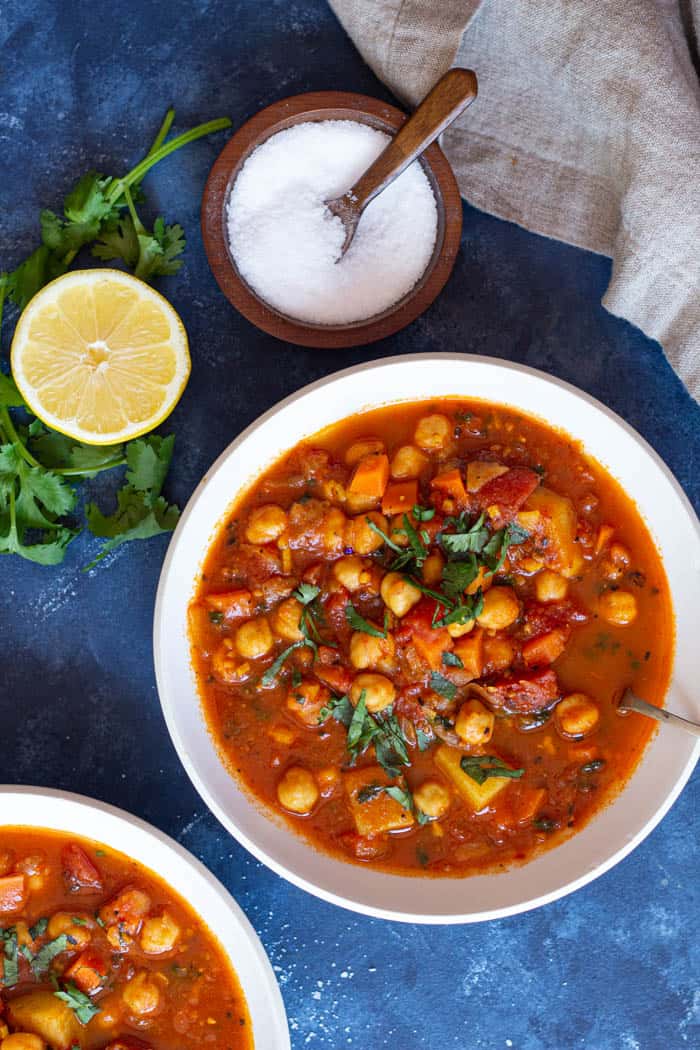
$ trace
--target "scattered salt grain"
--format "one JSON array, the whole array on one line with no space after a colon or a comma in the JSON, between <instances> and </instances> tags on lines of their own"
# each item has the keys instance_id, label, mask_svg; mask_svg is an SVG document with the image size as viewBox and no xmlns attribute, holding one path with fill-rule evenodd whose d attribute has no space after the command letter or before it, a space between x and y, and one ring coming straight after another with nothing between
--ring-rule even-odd
<instances>
[{"instance_id":1,"label":"scattered salt grain","mask_svg":"<svg viewBox=\"0 0 700 1050\"><path fill-rule=\"evenodd\" d=\"M227 211L229 244L240 275L262 299L287 316L314 324L348 324L380 314L404 297L422 276L432 256L437 230L437 207L429 181L417 161L366 207L347 255L338 262L344 238L342 222L325 208L324 201L343 195L386 146L390 136L356 121L334 121L305 122L273 135L250 155L233 185Z\"/></svg>"}]
</instances>

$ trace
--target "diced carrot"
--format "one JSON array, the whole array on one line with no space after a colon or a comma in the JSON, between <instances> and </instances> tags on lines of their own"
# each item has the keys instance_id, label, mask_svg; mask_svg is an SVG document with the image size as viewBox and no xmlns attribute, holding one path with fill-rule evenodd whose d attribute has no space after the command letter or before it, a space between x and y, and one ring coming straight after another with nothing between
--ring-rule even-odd
<instances>
[{"instance_id":1,"label":"diced carrot","mask_svg":"<svg viewBox=\"0 0 700 1050\"><path fill-rule=\"evenodd\" d=\"M548 665L554 662L564 651L568 638L568 632L560 627L525 643L522 648L522 656L526 665L531 667Z\"/></svg>"},{"instance_id":2,"label":"diced carrot","mask_svg":"<svg viewBox=\"0 0 700 1050\"><path fill-rule=\"evenodd\" d=\"M87 994L95 994L103 985L109 970L108 963L102 954L94 949L88 948L74 961L65 973L65 977L74 982L81 991Z\"/></svg>"},{"instance_id":3,"label":"diced carrot","mask_svg":"<svg viewBox=\"0 0 700 1050\"><path fill-rule=\"evenodd\" d=\"M436 609L436 601L425 598L421 600L402 620L394 638L401 643L410 643L424 662L433 670L440 670L442 666L442 653L453 649L453 640L445 627L433 628L432 623L433 615Z\"/></svg>"},{"instance_id":4,"label":"diced carrot","mask_svg":"<svg viewBox=\"0 0 700 1050\"><path fill-rule=\"evenodd\" d=\"M17 910L22 907L26 900L27 895L26 882L26 876L22 873L14 875L10 875L0 878L0 913L5 912L12 912Z\"/></svg>"},{"instance_id":5,"label":"diced carrot","mask_svg":"<svg viewBox=\"0 0 700 1050\"><path fill-rule=\"evenodd\" d=\"M614 534L614 528L609 525L605 524L600 526L594 549L596 555L600 554L604 548L608 545Z\"/></svg>"},{"instance_id":6,"label":"diced carrot","mask_svg":"<svg viewBox=\"0 0 700 1050\"><path fill-rule=\"evenodd\" d=\"M525 823L534 819L538 811L544 803L547 797L547 791L543 788L535 788L523 786L517 795L513 800L513 811L515 819L517 823Z\"/></svg>"},{"instance_id":7,"label":"diced carrot","mask_svg":"<svg viewBox=\"0 0 700 1050\"><path fill-rule=\"evenodd\" d=\"M207 594L204 599L206 606L213 611L219 612L228 618L245 617L252 617L254 613L254 607L251 592L245 588L226 592Z\"/></svg>"},{"instance_id":8,"label":"diced carrot","mask_svg":"<svg viewBox=\"0 0 700 1050\"><path fill-rule=\"evenodd\" d=\"M391 482L386 488L382 501L382 512L387 515L392 515L404 512L408 513L418 501L418 480L413 480Z\"/></svg>"},{"instance_id":9,"label":"diced carrot","mask_svg":"<svg viewBox=\"0 0 700 1050\"><path fill-rule=\"evenodd\" d=\"M367 455L358 464L348 487L348 492L353 494L372 498L381 499L387 486L389 475L389 461L386 453Z\"/></svg>"},{"instance_id":10,"label":"diced carrot","mask_svg":"<svg viewBox=\"0 0 700 1050\"><path fill-rule=\"evenodd\" d=\"M447 494L457 502L459 506L464 507L467 505L468 499L465 487L459 469L455 469L436 475L431 482L431 487Z\"/></svg>"},{"instance_id":11,"label":"diced carrot","mask_svg":"<svg viewBox=\"0 0 700 1050\"><path fill-rule=\"evenodd\" d=\"M70 843L61 850L62 874L63 880L68 892L75 893L84 890L102 890L102 885L101 875L98 869L88 856L84 849L76 843Z\"/></svg>"}]
</instances>

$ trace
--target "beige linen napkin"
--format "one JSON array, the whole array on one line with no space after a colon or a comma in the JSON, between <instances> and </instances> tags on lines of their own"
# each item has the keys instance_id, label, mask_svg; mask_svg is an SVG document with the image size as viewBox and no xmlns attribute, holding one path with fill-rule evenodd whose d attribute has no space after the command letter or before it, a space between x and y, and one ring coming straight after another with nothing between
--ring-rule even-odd
<instances>
[{"instance_id":1,"label":"beige linen napkin","mask_svg":"<svg viewBox=\"0 0 700 1050\"><path fill-rule=\"evenodd\" d=\"M415 105L450 64L473 67L479 78L479 99L444 136L443 145L455 170L463 196L478 207L537 232L613 257L612 277L602 302L608 310L631 321L659 342L693 396L700 397L700 82L692 59L698 60L694 27L700 26L700 0L330 0L331 5L370 66L400 98Z\"/></svg>"}]
</instances>

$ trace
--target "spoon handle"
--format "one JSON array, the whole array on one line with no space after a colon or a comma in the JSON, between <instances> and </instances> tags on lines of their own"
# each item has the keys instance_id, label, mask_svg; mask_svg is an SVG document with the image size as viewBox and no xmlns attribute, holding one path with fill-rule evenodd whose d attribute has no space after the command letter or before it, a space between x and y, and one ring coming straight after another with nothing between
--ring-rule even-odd
<instances>
[{"instance_id":1,"label":"spoon handle","mask_svg":"<svg viewBox=\"0 0 700 1050\"><path fill-rule=\"evenodd\" d=\"M424 151L477 97L477 78L473 71L461 68L452 68L441 78L375 161L360 178L348 195L353 201L354 208L358 213Z\"/></svg>"},{"instance_id":2,"label":"spoon handle","mask_svg":"<svg viewBox=\"0 0 700 1050\"><path fill-rule=\"evenodd\" d=\"M660 722L672 724L692 735L700 738L700 725L664 709L652 705L638 697L629 687L623 695L618 706L619 710L623 712L633 711L650 717Z\"/></svg>"}]
</instances>

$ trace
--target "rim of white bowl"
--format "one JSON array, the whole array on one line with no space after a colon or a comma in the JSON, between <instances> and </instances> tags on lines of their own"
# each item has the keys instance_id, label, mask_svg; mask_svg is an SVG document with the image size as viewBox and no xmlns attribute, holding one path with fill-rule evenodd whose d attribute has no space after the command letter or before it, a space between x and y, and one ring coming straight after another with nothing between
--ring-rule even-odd
<instances>
[{"instance_id":1,"label":"rim of white bowl","mask_svg":"<svg viewBox=\"0 0 700 1050\"><path fill-rule=\"evenodd\" d=\"M254 928L236 900L210 870L177 841L147 822L125 810L77 793L35 786L0 784L0 827L36 827L88 838L136 860L159 877L188 903L205 924L226 954L242 988L252 1025L255 1050L291 1050L289 1031L283 998L270 961ZM196 882L190 881L193 876L210 896L206 906L210 908L217 906L230 917L232 927L224 932L216 930L198 907ZM155 845L159 855L187 869L188 883L186 888L173 885L172 868L165 871L154 865L148 855ZM99 816L101 824L94 834L86 832L82 826L88 812ZM111 836L115 830L134 845L116 844ZM19 819L6 819L11 806L20 814ZM246 946L237 959L233 944Z\"/></svg>"},{"instance_id":2,"label":"rim of white bowl","mask_svg":"<svg viewBox=\"0 0 700 1050\"><path fill-rule=\"evenodd\" d=\"M165 683L161 649L166 635L165 594L172 565L194 509L201 496L240 445L278 413L303 398L348 377L389 367L420 363L451 362L460 367L484 366L541 381L588 405L619 427L654 463L672 489L686 515L696 541L696 569L700 563L700 524L689 500L670 468L647 441L626 421L598 399L566 381L529 366L483 355L438 352L382 357L337 371L303 386L262 413L234 438L207 470L193 492L181 516L166 553L158 585L154 613L153 642L157 686L166 725L183 766L202 799L226 830L257 859L283 878L316 897L349 910L372 917L417 924L446 925L489 921L530 911L574 892L601 876L625 858L654 830L679 796L700 758L700 739L695 742L671 787L652 815L630 838L591 868L546 893L533 894L517 902L480 911L430 914L380 906L322 887L287 866L245 833L219 804L189 754L187 745L179 729ZM496 396L460 393L418 394L414 396L373 402L370 394L365 410L412 401L464 396L503 404L547 422L546 414L522 407L505 397L500 402ZM624 795L626 786L575 835L539 856L556 854L578 838ZM415 876L386 875L389 880L409 881L425 887L439 888L442 882L458 880ZM274 459L266 462L242 487L230 494L229 507L259 473L273 463ZM218 522L213 522L209 535L201 539L203 559L212 541ZM463 880L468 887L471 880L503 877L501 873L468 876ZM527 870L538 858L523 865L512 865L509 870ZM268 821L276 818L262 807L255 807ZM336 861L359 872L365 870L350 862ZM218 762L224 765L212 739L211 746ZM652 739L640 761L640 766L654 743ZM200 698L195 684L194 691L202 719ZM285 827L285 834L299 838L290 827ZM310 437L322 427L312 427L306 436ZM587 451L585 440L572 435ZM315 852L312 843L304 843L311 852ZM629 780L635 779L639 765ZM298 436L293 444L305 439Z\"/></svg>"}]
</instances>

